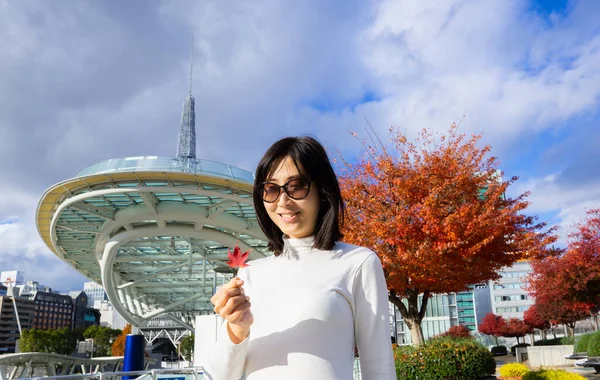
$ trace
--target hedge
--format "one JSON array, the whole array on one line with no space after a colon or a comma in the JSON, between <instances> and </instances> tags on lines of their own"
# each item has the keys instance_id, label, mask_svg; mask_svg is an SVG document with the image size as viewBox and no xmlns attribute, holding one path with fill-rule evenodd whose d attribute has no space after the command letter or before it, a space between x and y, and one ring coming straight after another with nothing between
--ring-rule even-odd
<instances>
[{"instance_id":1,"label":"hedge","mask_svg":"<svg viewBox=\"0 0 600 380\"><path fill-rule=\"evenodd\" d=\"M490 351L479 343L472 339L445 337L432 338L420 346L398 347L395 352L397 378L401 379L430 380L444 379L469 380L484 378L495 373L496 364Z\"/></svg>"}]
</instances>

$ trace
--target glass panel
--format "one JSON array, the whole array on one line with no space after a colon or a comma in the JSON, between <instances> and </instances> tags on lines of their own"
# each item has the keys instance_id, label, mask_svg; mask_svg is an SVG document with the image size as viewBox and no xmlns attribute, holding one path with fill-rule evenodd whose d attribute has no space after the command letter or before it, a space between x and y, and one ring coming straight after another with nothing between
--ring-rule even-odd
<instances>
[{"instance_id":1,"label":"glass panel","mask_svg":"<svg viewBox=\"0 0 600 380\"><path fill-rule=\"evenodd\" d=\"M115 159L110 159L93 165L84 169L78 173L79 177L91 175L106 172L130 171L134 170L139 171L165 171L195 173L204 173L250 182L254 182L254 176L251 172L229 165L215 161L196 159L183 160L173 157L141 156Z\"/></svg>"}]
</instances>

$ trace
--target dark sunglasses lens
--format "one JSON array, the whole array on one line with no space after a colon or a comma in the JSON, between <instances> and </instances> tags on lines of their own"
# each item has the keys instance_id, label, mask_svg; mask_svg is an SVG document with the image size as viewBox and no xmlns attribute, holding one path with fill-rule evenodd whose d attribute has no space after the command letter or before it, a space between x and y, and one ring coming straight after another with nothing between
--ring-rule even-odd
<instances>
[{"instance_id":1,"label":"dark sunglasses lens","mask_svg":"<svg viewBox=\"0 0 600 380\"><path fill-rule=\"evenodd\" d=\"M274 184L266 183L261 187L263 187L262 196L264 201L268 202L272 202L276 200L279 196L280 190L279 186L278 186Z\"/></svg>"},{"instance_id":2,"label":"dark sunglasses lens","mask_svg":"<svg viewBox=\"0 0 600 380\"><path fill-rule=\"evenodd\" d=\"M301 179L296 179L289 182L287 186L287 192L289 196L293 199L301 199L305 198L308 194L310 187L310 183L308 180L300 178Z\"/></svg>"}]
</instances>

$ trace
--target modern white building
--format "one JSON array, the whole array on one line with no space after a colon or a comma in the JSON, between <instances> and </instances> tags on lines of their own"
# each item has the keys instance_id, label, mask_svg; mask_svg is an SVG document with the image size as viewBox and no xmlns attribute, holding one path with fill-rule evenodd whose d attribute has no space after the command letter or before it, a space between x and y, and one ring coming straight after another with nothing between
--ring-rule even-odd
<instances>
[{"instance_id":1,"label":"modern white building","mask_svg":"<svg viewBox=\"0 0 600 380\"><path fill-rule=\"evenodd\" d=\"M97 308L100 312L100 325L102 326L109 327L115 329L123 329L128 322L116 311L110 301L106 300L98 303L99 308Z\"/></svg>"},{"instance_id":2,"label":"modern white building","mask_svg":"<svg viewBox=\"0 0 600 380\"><path fill-rule=\"evenodd\" d=\"M107 294L103 286L91 281L84 283L84 291L88 298L88 307L97 309L101 310L100 309L102 303L108 300Z\"/></svg>"},{"instance_id":3,"label":"modern white building","mask_svg":"<svg viewBox=\"0 0 600 380\"><path fill-rule=\"evenodd\" d=\"M501 270L501 278L496 281L490 281L492 308L494 314L500 315L506 319L511 318L523 319L523 314L530 306L534 304L534 300L525 289L527 277L531 274L532 270L530 264L526 261L522 261L516 263L510 267L506 267Z\"/></svg>"},{"instance_id":4,"label":"modern white building","mask_svg":"<svg viewBox=\"0 0 600 380\"><path fill-rule=\"evenodd\" d=\"M24 285L24 274L22 271L14 270L12 271L4 271L0 272L0 283L5 286L9 286L13 287L19 285Z\"/></svg>"}]
</instances>

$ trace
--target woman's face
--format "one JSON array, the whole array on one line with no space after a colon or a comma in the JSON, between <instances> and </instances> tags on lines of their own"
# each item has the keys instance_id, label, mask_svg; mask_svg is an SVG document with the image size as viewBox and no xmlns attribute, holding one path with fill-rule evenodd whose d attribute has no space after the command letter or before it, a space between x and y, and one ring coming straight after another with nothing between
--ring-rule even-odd
<instances>
[{"instance_id":1,"label":"woman's face","mask_svg":"<svg viewBox=\"0 0 600 380\"><path fill-rule=\"evenodd\" d=\"M266 210L271 219L279 228L283 233L291 238L302 238L314 235L320 204L319 193L316 184L312 183L308 195L303 199L297 200L291 199L282 188L279 197L276 201L271 203L263 202ZM270 182L281 186L296 178L304 178L292 160L289 156L284 158L271 175L265 182Z\"/></svg>"}]
</instances>

